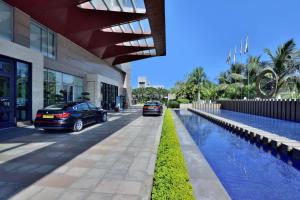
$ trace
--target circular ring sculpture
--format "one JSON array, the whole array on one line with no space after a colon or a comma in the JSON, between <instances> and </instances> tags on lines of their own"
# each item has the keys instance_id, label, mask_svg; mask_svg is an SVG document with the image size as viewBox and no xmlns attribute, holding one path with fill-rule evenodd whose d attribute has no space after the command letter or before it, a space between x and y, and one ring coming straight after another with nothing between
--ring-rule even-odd
<instances>
[{"instance_id":1,"label":"circular ring sculpture","mask_svg":"<svg viewBox=\"0 0 300 200\"><path fill-rule=\"evenodd\" d=\"M278 77L276 73L275 73L273 69L268 67L269 68L264 69L258 76L256 82L256 89L257 95L261 98L265 99L267 98L271 98L276 94L278 85Z\"/></svg>"}]
</instances>

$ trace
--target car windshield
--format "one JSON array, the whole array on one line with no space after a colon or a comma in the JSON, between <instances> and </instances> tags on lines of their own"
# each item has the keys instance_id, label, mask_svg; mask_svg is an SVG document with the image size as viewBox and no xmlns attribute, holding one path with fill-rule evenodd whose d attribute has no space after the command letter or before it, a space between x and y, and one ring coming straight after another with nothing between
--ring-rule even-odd
<instances>
[{"instance_id":1,"label":"car windshield","mask_svg":"<svg viewBox=\"0 0 300 200\"><path fill-rule=\"evenodd\" d=\"M147 102L147 104L146 102L144 106L158 106L161 104L158 102Z\"/></svg>"}]
</instances>

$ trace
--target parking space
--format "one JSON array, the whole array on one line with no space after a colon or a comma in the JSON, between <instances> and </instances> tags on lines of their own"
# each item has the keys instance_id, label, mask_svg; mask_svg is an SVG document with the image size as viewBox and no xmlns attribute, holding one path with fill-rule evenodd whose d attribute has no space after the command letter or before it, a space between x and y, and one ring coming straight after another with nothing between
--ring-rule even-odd
<instances>
[{"instance_id":1,"label":"parking space","mask_svg":"<svg viewBox=\"0 0 300 200\"><path fill-rule=\"evenodd\" d=\"M76 133L65 131L54 131L46 132L29 127L0 130L0 199L5 199L9 198L18 199L119 199L149 199L151 192L153 175L155 164L157 147L159 142L162 117L142 117L140 108L133 108L124 112L118 113L110 113L108 122L94 125L86 128L83 131Z\"/></svg>"}]
</instances>

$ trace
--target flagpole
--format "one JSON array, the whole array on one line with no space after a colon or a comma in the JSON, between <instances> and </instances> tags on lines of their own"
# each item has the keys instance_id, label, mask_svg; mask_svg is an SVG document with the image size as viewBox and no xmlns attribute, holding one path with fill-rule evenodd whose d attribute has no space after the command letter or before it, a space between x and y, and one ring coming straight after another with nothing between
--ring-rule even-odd
<instances>
[{"instance_id":1,"label":"flagpole","mask_svg":"<svg viewBox=\"0 0 300 200\"><path fill-rule=\"evenodd\" d=\"M247 77L248 81L247 79L248 82L247 95L248 100L250 97L250 87L249 89L250 81L250 73L249 66L247 66L247 70L248 74L247 72ZM249 48L248 39L248 33L246 39L245 54L247 58Z\"/></svg>"}]
</instances>

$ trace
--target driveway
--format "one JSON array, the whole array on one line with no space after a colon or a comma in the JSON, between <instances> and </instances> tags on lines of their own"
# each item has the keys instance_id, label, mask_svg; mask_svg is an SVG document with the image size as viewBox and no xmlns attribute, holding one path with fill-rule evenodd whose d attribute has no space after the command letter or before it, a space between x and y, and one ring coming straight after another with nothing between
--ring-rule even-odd
<instances>
[{"instance_id":1,"label":"driveway","mask_svg":"<svg viewBox=\"0 0 300 200\"><path fill-rule=\"evenodd\" d=\"M111 113L108 122L91 126L78 133L74 133L62 131L45 132L33 129L32 127L0 130L0 199L40 199L44 200L49 199L103 199L107 200L112 199L149 199L151 194L152 183L156 158L156 154L160 136L162 117L142 117L140 108L133 108L124 112L118 113Z\"/></svg>"}]
</instances>

